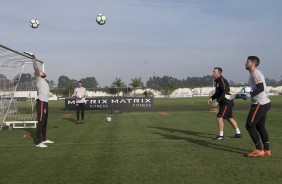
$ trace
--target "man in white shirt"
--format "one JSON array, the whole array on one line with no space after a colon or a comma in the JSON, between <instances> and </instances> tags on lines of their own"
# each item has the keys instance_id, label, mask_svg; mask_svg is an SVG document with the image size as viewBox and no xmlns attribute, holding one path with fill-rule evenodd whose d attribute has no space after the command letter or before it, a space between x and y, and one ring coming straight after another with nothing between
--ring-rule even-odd
<instances>
[{"instance_id":1,"label":"man in white shirt","mask_svg":"<svg viewBox=\"0 0 282 184\"><path fill-rule=\"evenodd\" d=\"M250 71L249 84L251 88L252 86L252 91L250 92L251 96L252 105L247 118L246 127L255 145L256 149L252 152L247 155L250 157L262 157L266 155L271 157L271 152L269 146L269 138L268 133L265 127L267 113L271 107L271 103L267 93L265 79L263 74L258 70L257 71L257 67L260 63L260 59L256 56L249 56L246 63L246 70ZM263 144L263 149L261 144L261 140Z\"/></svg>"},{"instance_id":2,"label":"man in white shirt","mask_svg":"<svg viewBox=\"0 0 282 184\"><path fill-rule=\"evenodd\" d=\"M31 56L36 77L37 81L36 83L37 89L37 98L36 102L37 116L38 124L37 122L36 135L36 147L43 148L47 147L46 143L47 144L51 144L55 142L48 140L46 134L47 130L48 110L48 104L50 89L49 91L49 86L46 80L46 75L44 71L38 67L36 59L34 54L29 52L24 52L27 54Z\"/></svg>"},{"instance_id":3,"label":"man in white shirt","mask_svg":"<svg viewBox=\"0 0 282 184\"><path fill-rule=\"evenodd\" d=\"M78 81L78 87L74 89L73 97L77 98L76 99L76 110L77 118L76 122L77 124L82 123L84 123L84 118L85 104L86 102L85 97L87 97L87 91L83 86L83 85L82 81ZM81 121L80 118L80 113L81 115Z\"/></svg>"}]
</instances>

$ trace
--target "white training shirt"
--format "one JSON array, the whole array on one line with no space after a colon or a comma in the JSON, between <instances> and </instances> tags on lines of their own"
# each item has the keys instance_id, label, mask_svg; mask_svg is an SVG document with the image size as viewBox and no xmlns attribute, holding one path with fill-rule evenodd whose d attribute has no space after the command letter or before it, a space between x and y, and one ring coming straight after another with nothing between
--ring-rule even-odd
<instances>
[{"instance_id":1,"label":"white training shirt","mask_svg":"<svg viewBox=\"0 0 282 184\"><path fill-rule=\"evenodd\" d=\"M76 88L75 89L73 95L74 96L78 95L76 94L81 94L82 96L82 98L80 99L76 99L76 103L85 103L86 102L85 97L89 96L88 95L86 89L83 87L78 87Z\"/></svg>"},{"instance_id":2,"label":"white training shirt","mask_svg":"<svg viewBox=\"0 0 282 184\"><path fill-rule=\"evenodd\" d=\"M37 77L37 84L36 82L37 90L37 95L39 100L41 101L48 102L49 98L49 92L50 94L49 86L46 80L44 79L46 78Z\"/></svg>"},{"instance_id":3,"label":"white training shirt","mask_svg":"<svg viewBox=\"0 0 282 184\"><path fill-rule=\"evenodd\" d=\"M264 91L255 96L253 96L251 100L252 100L252 104L258 104L258 103L262 105L266 104L270 102L270 98L269 100L268 95L265 80L264 75L258 70L256 69L250 73L249 84L252 88L254 90L256 89L256 85L260 83L263 83L264 87Z\"/></svg>"}]
</instances>

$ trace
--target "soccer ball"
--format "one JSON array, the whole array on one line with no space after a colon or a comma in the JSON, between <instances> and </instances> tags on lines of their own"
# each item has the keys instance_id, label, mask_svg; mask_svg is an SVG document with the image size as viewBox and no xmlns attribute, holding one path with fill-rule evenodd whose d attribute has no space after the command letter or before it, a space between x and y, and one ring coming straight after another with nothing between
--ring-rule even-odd
<instances>
[{"instance_id":1,"label":"soccer ball","mask_svg":"<svg viewBox=\"0 0 282 184\"><path fill-rule=\"evenodd\" d=\"M79 93L75 95L77 96L76 97L77 99L81 99L83 96L83 94Z\"/></svg>"},{"instance_id":2,"label":"soccer ball","mask_svg":"<svg viewBox=\"0 0 282 184\"><path fill-rule=\"evenodd\" d=\"M113 119L111 117L107 117L106 121L107 119L107 122L109 122Z\"/></svg>"},{"instance_id":3,"label":"soccer ball","mask_svg":"<svg viewBox=\"0 0 282 184\"><path fill-rule=\"evenodd\" d=\"M247 86L245 88L244 86L241 90L241 93L250 93L252 90L252 88Z\"/></svg>"},{"instance_id":4,"label":"soccer ball","mask_svg":"<svg viewBox=\"0 0 282 184\"><path fill-rule=\"evenodd\" d=\"M105 15L103 14L98 14L96 18L96 22L100 25L104 25L105 24L107 19Z\"/></svg>"},{"instance_id":5,"label":"soccer ball","mask_svg":"<svg viewBox=\"0 0 282 184\"><path fill-rule=\"evenodd\" d=\"M38 28L40 23L39 24L39 20L35 19L31 19L33 20L30 20L30 27L35 29Z\"/></svg>"}]
</instances>

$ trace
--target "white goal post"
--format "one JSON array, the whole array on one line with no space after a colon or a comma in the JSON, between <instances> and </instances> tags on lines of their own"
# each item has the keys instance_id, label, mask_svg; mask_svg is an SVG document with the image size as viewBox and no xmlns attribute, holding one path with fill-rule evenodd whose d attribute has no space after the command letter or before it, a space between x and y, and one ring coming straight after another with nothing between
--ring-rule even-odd
<instances>
[{"instance_id":1,"label":"white goal post","mask_svg":"<svg viewBox=\"0 0 282 184\"><path fill-rule=\"evenodd\" d=\"M37 123L36 102L37 91L36 87L35 76L33 67L32 62L32 58L28 55L14 50L0 44L0 131L6 128L6 129L10 130L14 128L35 128ZM43 69L44 67L44 63L38 59L37 61L38 66Z\"/></svg>"}]
</instances>

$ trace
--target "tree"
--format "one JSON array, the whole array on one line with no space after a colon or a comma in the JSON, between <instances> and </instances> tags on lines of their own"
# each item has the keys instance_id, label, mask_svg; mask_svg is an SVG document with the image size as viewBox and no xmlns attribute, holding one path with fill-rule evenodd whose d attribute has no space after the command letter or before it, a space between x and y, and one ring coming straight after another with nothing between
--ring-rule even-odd
<instances>
[{"instance_id":1,"label":"tree","mask_svg":"<svg viewBox=\"0 0 282 184\"><path fill-rule=\"evenodd\" d=\"M30 73L22 73L20 80L21 84L23 82L33 82L34 80L34 79Z\"/></svg>"},{"instance_id":2,"label":"tree","mask_svg":"<svg viewBox=\"0 0 282 184\"><path fill-rule=\"evenodd\" d=\"M230 80L229 83L230 86L235 86L236 83L232 80Z\"/></svg>"},{"instance_id":3,"label":"tree","mask_svg":"<svg viewBox=\"0 0 282 184\"><path fill-rule=\"evenodd\" d=\"M99 82L97 82L95 77L87 77L80 80L82 81L85 88L97 88L99 84L97 83Z\"/></svg>"},{"instance_id":4,"label":"tree","mask_svg":"<svg viewBox=\"0 0 282 184\"><path fill-rule=\"evenodd\" d=\"M72 92L74 89L74 88L73 84L70 80L65 89L65 91L68 96L71 96Z\"/></svg>"},{"instance_id":5,"label":"tree","mask_svg":"<svg viewBox=\"0 0 282 184\"><path fill-rule=\"evenodd\" d=\"M134 89L139 87L143 87L142 86L141 78L140 78L134 77L136 78L131 79L131 83L130 84Z\"/></svg>"},{"instance_id":6,"label":"tree","mask_svg":"<svg viewBox=\"0 0 282 184\"><path fill-rule=\"evenodd\" d=\"M213 77L209 75L202 77L188 77L185 79L180 80L176 78L174 78L170 76L156 77L157 76L152 77L154 78L150 77L147 83L147 85L150 89L151 88L159 90L162 90L167 87L168 87L168 82L175 88L190 88L199 87L212 86Z\"/></svg>"},{"instance_id":7,"label":"tree","mask_svg":"<svg viewBox=\"0 0 282 184\"><path fill-rule=\"evenodd\" d=\"M114 82L113 80L112 86L110 90L112 94L119 93L120 92L120 88L124 88L125 87L124 82L122 82L121 78L117 78L117 76Z\"/></svg>"},{"instance_id":8,"label":"tree","mask_svg":"<svg viewBox=\"0 0 282 184\"><path fill-rule=\"evenodd\" d=\"M55 82L53 80L47 81L49 80L46 80L48 83L50 87L50 89L54 89L56 86Z\"/></svg>"},{"instance_id":9,"label":"tree","mask_svg":"<svg viewBox=\"0 0 282 184\"><path fill-rule=\"evenodd\" d=\"M1 74L0 75L0 88L1 90L5 90L9 83L9 81L6 77L5 75Z\"/></svg>"},{"instance_id":10,"label":"tree","mask_svg":"<svg viewBox=\"0 0 282 184\"><path fill-rule=\"evenodd\" d=\"M278 82L277 81L273 79L265 78L266 85L269 86L277 86L278 84Z\"/></svg>"},{"instance_id":11,"label":"tree","mask_svg":"<svg viewBox=\"0 0 282 184\"><path fill-rule=\"evenodd\" d=\"M58 80L58 88L64 88L72 81L66 76L63 75L59 77Z\"/></svg>"}]
</instances>

